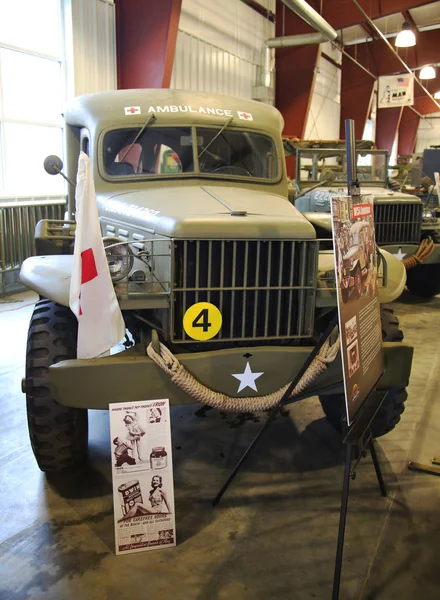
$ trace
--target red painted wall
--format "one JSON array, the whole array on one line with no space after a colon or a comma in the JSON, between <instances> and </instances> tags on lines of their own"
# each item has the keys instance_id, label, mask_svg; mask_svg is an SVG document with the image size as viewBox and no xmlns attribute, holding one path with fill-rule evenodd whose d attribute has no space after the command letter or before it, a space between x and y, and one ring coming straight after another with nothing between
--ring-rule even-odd
<instances>
[{"instance_id":1,"label":"red painted wall","mask_svg":"<svg viewBox=\"0 0 440 600\"><path fill-rule=\"evenodd\" d=\"M378 109L377 113L376 132L376 145L378 149L387 149L390 154L391 154L394 142L399 126L403 109L401 108L387 108L385 109Z\"/></svg>"},{"instance_id":2,"label":"red painted wall","mask_svg":"<svg viewBox=\"0 0 440 600\"><path fill-rule=\"evenodd\" d=\"M398 148L398 155L403 154L412 154L414 151L416 138L420 117L407 107L404 107L399 127Z\"/></svg>"},{"instance_id":3,"label":"red painted wall","mask_svg":"<svg viewBox=\"0 0 440 600\"><path fill-rule=\"evenodd\" d=\"M301 138L304 134L312 93L319 50L319 44L310 45L280 49L276 51L276 57L275 68L276 72L275 91L275 104L282 114L285 121L284 133L289 136ZM314 32L306 23L278 0L276 6L276 37Z\"/></svg>"},{"instance_id":4,"label":"red painted wall","mask_svg":"<svg viewBox=\"0 0 440 600\"><path fill-rule=\"evenodd\" d=\"M170 83L182 0L162 0L152 2L148 0L116 0L116 34L118 89L124 89L169 87Z\"/></svg>"}]
</instances>

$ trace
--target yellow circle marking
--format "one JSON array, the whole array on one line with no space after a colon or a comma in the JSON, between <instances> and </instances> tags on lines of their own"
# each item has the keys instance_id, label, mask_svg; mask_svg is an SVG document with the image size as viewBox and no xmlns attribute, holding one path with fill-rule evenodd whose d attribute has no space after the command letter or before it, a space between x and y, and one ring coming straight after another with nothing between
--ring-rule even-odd
<instances>
[{"instance_id":1,"label":"yellow circle marking","mask_svg":"<svg viewBox=\"0 0 440 600\"><path fill-rule=\"evenodd\" d=\"M183 317L183 326L187 335L193 339L203 341L211 339L220 331L222 324L222 316L220 310L213 304L206 302L199 302L188 308Z\"/></svg>"}]
</instances>

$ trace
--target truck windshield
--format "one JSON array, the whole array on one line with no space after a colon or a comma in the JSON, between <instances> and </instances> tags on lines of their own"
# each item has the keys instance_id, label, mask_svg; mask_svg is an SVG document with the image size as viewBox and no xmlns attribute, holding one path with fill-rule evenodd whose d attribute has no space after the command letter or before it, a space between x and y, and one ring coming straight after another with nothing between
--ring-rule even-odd
<instances>
[{"instance_id":1,"label":"truck windshield","mask_svg":"<svg viewBox=\"0 0 440 600\"><path fill-rule=\"evenodd\" d=\"M256 133L243 131L225 130L215 139L219 129L215 128L197 128L197 140L200 158L199 165L201 173L208 173L223 174L270 179L277 178L278 164L274 142L270 137ZM206 152L203 151L206 146Z\"/></svg>"},{"instance_id":2,"label":"truck windshield","mask_svg":"<svg viewBox=\"0 0 440 600\"><path fill-rule=\"evenodd\" d=\"M346 155L345 150L315 149L313 150L300 150L297 154L299 179L299 184L310 184L317 183L320 179L321 173L325 170L331 170L334 175L334 183L347 183L347 168ZM386 186L387 180L387 156L386 152L364 152L357 152L357 174L358 178L361 183L374 183Z\"/></svg>"},{"instance_id":3,"label":"truck windshield","mask_svg":"<svg viewBox=\"0 0 440 600\"><path fill-rule=\"evenodd\" d=\"M247 178L274 179L280 174L275 143L269 136L253 132L225 129L219 134L221 127L209 128L196 128L197 149L193 147L192 127L161 127L153 126L145 129L138 139L139 128L116 129L105 134L102 146L103 163L105 174L113 178L142 178L150 176L168 176L182 174L194 174L199 173L214 177L221 176ZM200 156L198 171L195 166L195 155Z\"/></svg>"}]
</instances>

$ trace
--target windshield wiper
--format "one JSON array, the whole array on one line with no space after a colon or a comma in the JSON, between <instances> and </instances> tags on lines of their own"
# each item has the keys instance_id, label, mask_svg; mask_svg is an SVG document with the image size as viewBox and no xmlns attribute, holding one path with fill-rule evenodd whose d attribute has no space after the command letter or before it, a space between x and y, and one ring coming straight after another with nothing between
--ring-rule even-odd
<instances>
[{"instance_id":1,"label":"windshield wiper","mask_svg":"<svg viewBox=\"0 0 440 600\"><path fill-rule=\"evenodd\" d=\"M156 122L157 119L154 113L151 113L151 114L147 120L141 128L138 133L135 137L133 141L124 154L120 159L119 162L123 162L125 158L129 153L135 144L148 126Z\"/></svg>"},{"instance_id":2,"label":"windshield wiper","mask_svg":"<svg viewBox=\"0 0 440 600\"><path fill-rule=\"evenodd\" d=\"M230 117L224 124L218 132L207 145L203 149L200 153L197 158L199 159L208 149L212 144L222 133L226 128L226 127L230 125L233 120L233 117Z\"/></svg>"}]
</instances>

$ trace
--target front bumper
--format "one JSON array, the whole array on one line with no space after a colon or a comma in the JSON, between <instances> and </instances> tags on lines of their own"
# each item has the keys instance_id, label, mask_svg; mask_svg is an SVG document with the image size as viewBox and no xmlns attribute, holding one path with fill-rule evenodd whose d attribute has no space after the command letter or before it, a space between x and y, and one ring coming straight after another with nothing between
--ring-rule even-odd
<instances>
[{"instance_id":1,"label":"front bumper","mask_svg":"<svg viewBox=\"0 0 440 600\"><path fill-rule=\"evenodd\" d=\"M62 405L81 408L108 409L109 403L130 402L168 397L172 405L192 404L195 400L180 390L160 368L145 354L145 344L140 344L132 349L113 356L84 360L68 360L52 365L49 370L50 385L53 396ZM276 391L293 379L314 347L265 347L236 348L210 352L178 354L179 360L196 379L211 389L235 397L264 395ZM404 387L408 384L412 364L413 348L401 343L384 343L386 371L377 388ZM317 395L323 387L341 382L342 378L340 356L310 387L311 395ZM239 382L232 374L242 374L248 361L253 373L263 373L256 381L258 393L247 387L241 393L237 393ZM342 387L334 393L343 391Z\"/></svg>"}]
</instances>

